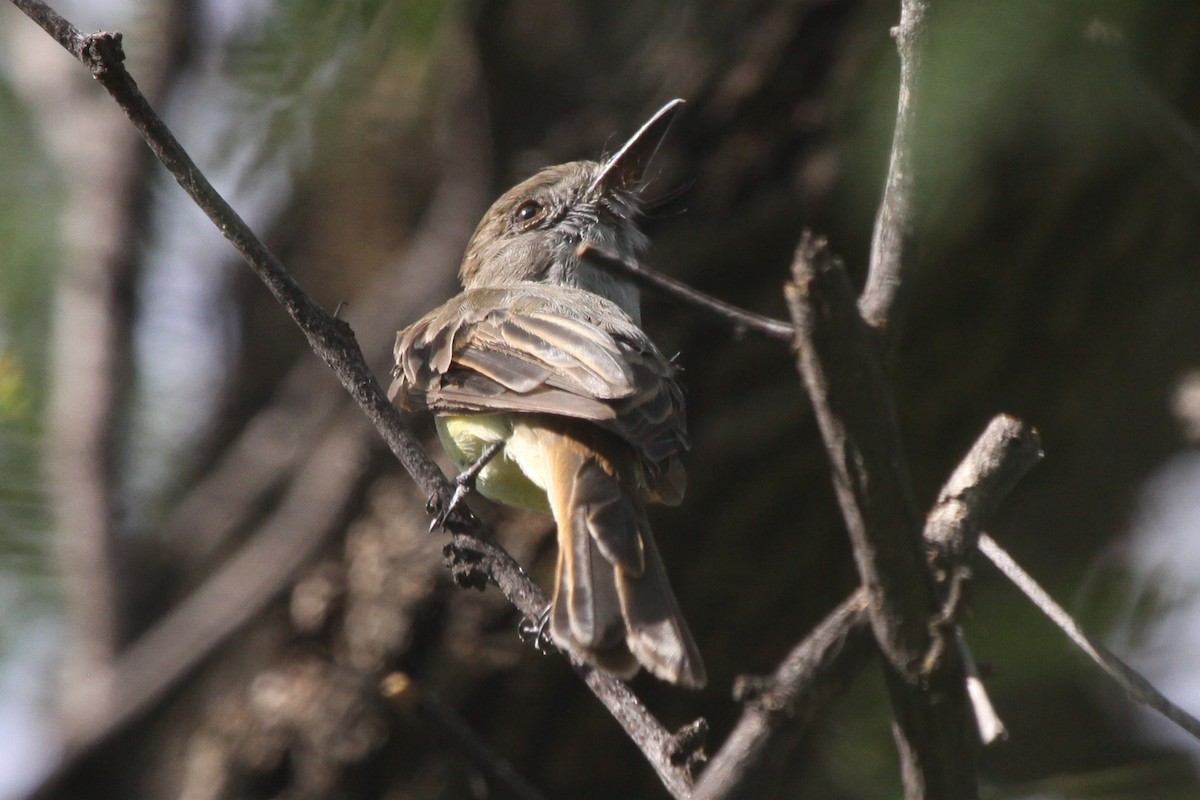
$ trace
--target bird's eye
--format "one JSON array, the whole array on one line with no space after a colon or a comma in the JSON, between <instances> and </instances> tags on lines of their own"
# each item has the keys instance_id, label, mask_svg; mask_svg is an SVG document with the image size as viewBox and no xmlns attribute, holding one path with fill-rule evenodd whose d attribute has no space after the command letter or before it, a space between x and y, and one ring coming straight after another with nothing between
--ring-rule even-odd
<instances>
[{"instance_id":1,"label":"bird's eye","mask_svg":"<svg viewBox=\"0 0 1200 800\"><path fill-rule=\"evenodd\" d=\"M535 200L529 199L520 203L516 208L514 214L515 220L519 223L526 225L530 224L539 220L545 215L545 207L539 202Z\"/></svg>"}]
</instances>

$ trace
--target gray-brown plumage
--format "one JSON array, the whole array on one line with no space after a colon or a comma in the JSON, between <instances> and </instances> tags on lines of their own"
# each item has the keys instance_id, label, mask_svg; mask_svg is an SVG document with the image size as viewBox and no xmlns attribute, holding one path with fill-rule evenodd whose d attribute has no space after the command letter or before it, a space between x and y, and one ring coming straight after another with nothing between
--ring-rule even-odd
<instances>
[{"instance_id":1,"label":"gray-brown plumage","mask_svg":"<svg viewBox=\"0 0 1200 800\"><path fill-rule=\"evenodd\" d=\"M671 590L646 517L645 502L679 503L685 487L680 455L687 447L684 401L672 365L640 330L637 290L581 261L575 250L584 242L633 259L646 245L634 222L643 171L680 101L664 108L615 155L602 163L574 162L545 170L501 196L481 222L468 246L460 273L465 290L397 336L394 394L405 407L433 410L444 446L461 468L476 462L493 442L504 446L479 474L476 486L487 497L517 507L552 512L558 528L559 557L549 628L554 639L582 659L621 676L632 676L640 664L663 679L689 686L705 684L704 666Z\"/></svg>"}]
</instances>

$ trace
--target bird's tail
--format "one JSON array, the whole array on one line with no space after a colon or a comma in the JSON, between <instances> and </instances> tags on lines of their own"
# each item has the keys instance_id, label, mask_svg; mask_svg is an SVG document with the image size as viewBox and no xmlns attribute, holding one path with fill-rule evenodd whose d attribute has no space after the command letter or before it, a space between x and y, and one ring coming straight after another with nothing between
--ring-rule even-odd
<instances>
[{"instance_id":1,"label":"bird's tail","mask_svg":"<svg viewBox=\"0 0 1200 800\"><path fill-rule=\"evenodd\" d=\"M621 443L589 442L550 427L539 427L537 432L545 462L547 496L558 528L558 564L550 627L554 639L582 659L618 676L631 677L641 665L662 680L695 688L702 687L707 680L703 662L672 591L632 477L632 458L608 458L601 451L622 447Z\"/></svg>"}]
</instances>

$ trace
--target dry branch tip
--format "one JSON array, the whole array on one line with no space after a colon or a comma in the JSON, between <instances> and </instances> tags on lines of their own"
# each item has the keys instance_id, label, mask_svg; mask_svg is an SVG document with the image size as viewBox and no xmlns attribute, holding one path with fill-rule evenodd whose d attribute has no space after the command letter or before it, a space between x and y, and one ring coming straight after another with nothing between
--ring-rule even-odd
<instances>
[{"instance_id":1,"label":"dry branch tip","mask_svg":"<svg viewBox=\"0 0 1200 800\"><path fill-rule=\"evenodd\" d=\"M676 766L686 769L688 773L694 775L699 766L706 762L708 758L705 750L709 728L706 718L700 717L680 728L672 734L671 747L668 756L669 761Z\"/></svg>"}]
</instances>

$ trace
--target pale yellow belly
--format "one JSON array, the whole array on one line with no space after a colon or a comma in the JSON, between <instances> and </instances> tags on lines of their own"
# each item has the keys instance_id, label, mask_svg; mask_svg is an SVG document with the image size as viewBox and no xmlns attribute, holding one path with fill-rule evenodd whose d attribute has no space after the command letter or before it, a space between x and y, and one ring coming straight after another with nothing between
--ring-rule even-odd
<instances>
[{"instance_id":1,"label":"pale yellow belly","mask_svg":"<svg viewBox=\"0 0 1200 800\"><path fill-rule=\"evenodd\" d=\"M460 469L464 469L476 461L491 443L504 442L506 446L481 470L475 488L486 497L496 502L523 509L548 513L549 507L544 489L544 460L535 435L524 425L514 425L512 414L492 415L438 416L435 421L441 444Z\"/></svg>"}]
</instances>

